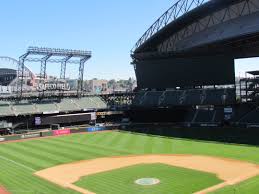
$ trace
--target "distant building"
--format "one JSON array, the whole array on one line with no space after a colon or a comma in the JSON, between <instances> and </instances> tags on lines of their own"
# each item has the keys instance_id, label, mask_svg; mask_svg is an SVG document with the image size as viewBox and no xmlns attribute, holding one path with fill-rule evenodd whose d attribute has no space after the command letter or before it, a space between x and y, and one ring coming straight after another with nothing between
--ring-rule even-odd
<instances>
[{"instance_id":1,"label":"distant building","mask_svg":"<svg viewBox=\"0 0 259 194\"><path fill-rule=\"evenodd\" d=\"M69 85L71 90L77 90L78 82L78 80L76 79L67 79L66 81Z\"/></svg>"},{"instance_id":2,"label":"distant building","mask_svg":"<svg viewBox=\"0 0 259 194\"><path fill-rule=\"evenodd\" d=\"M12 69L4 68L0 68L0 85L2 86L6 86L10 85L10 84L17 76L17 71Z\"/></svg>"},{"instance_id":3,"label":"distant building","mask_svg":"<svg viewBox=\"0 0 259 194\"><path fill-rule=\"evenodd\" d=\"M90 80L88 83L88 90L93 93L98 94L103 93L107 93L108 91L108 81L106 80L102 80L92 79L94 80Z\"/></svg>"}]
</instances>

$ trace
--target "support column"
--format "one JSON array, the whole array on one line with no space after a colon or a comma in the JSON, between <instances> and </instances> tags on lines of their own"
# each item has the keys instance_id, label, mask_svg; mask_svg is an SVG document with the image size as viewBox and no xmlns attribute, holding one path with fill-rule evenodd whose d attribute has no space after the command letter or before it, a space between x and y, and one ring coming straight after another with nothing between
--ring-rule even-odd
<instances>
[{"instance_id":1,"label":"support column","mask_svg":"<svg viewBox=\"0 0 259 194\"><path fill-rule=\"evenodd\" d=\"M47 61L51 56L52 55L48 55L46 56L41 59L41 63L40 76L40 81L39 83L44 85L45 84L44 81L46 77L46 67ZM39 96L43 97L44 95L44 87L42 91L40 94L42 94Z\"/></svg>"},{"instance_id":2,"label":"support column","mask_svg":"<svg viewBox=\"0 0 259 194\"><path fill-rule=\"evenodd\" d=\"M27 53L23 55L19 58L19 61L17 73L17 93L18 97L20 97L21 98L23 94L23 89L24 75L25 65L24 65L26 57L30 54L28 53Z\"/></svg>"},{"instance_id":3,"label":"support column","mask_svg":"<svg viewBox=\"0 0 259 194\"><path fill-rule=\"evenodd\" d=\"M73 56L69 56L67 57L63 60L61 64L60 79L63 79L64 80L66 76L66 67L67 63L72 57Z\"/></svg>"},{"instance_id":4,"label":"support column","mask_svg":"<svg viewBox=\"0 0 259 194\"><path fill-rule=\"evenodd\" d=\"M84 66L85 62L89 59L88 58L84 58L80 60L79 69L79 75L78 80L77 93L78 97L81 97L83 89L84 73Z\"/></svg>"},{"instance_id":5,"label":"support column","mask_svg":"<svg viewBox=\"0 0 259 194\"><path fill-rule=\"evenodd\" d=\"M77 93L78 97L82 97L81 96L83 89L84 73L84 68L85 62L91 58L90 54L89 56L86 57L81 59L80 61L79 70L79 76L78 80Z\"/></svg>"},{"instance_id":6,"label":"support column","mask_svg":"<svg viewBox=\"0 0 259 194\"><path fill-rule=\"evenodd\" d=\"M61 65L60 78L61 80L65 80L66 76L66 67L67 63L73 56L71 55L69 56L68 56L62 61ZM59 97L62 98L64 94L64 90L59 90Z\"/></svg>"}]
</instances>

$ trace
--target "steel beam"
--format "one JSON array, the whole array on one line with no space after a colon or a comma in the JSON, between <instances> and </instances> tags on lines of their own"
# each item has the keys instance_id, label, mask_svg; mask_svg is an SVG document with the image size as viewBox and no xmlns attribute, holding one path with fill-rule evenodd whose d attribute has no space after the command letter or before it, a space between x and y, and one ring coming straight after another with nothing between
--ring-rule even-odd
<instances>
[{"instance_id":1,"label":"steel beam","mask_svg":"<svg viewBox=\"0 0 259 194\"><path fill-rule=\"evenodd\" d=\"M65 80L66 74L66 67L67 63L72 57L72 55L68 56L66 58L62 60L61 64L60 79L61 79Z\"/></svg>"},{"instance_id":2,"label":"steel beam","mask_svg":"<svg viewBox=\"0 0 259 194\"><path fill-rule=\"evenodd\" d=\"M205 30L211 27L239 17L248 15L252 14L256 11L254 10L259 10L258 6L257 8L253 3L253 0L242 0L242 1L235 4L232 4L227 7L212 13L207 16L196 21L190 25L185 26L184 28L179 31L175 33L170 37L159 45L157 49L159 53L164 52L173 52L180 51L184 49L181 45L179 49L177 46L177 42L178 42L187 38L194 34ZM220 33L218 32L218 33L220 37Z\"/></svg>"},{"instance_id":3,"label":"steel beam","mask_svg":"<svg viewBox=\"0 0 259 194\"><path fill-rule=\"evenodd\" d=\"M40 82L38 83L43 84L45 83L46 75L46 71L47 65L46 67L47 61L52 55L50 54L46 56L41 59L41 63L40 76ZM44 91L45 90L41 91L41 95L39 95L43 97L44 95Z\"/></svg>"},{"instance_id":4,"label":"steel beam","mask_svg":"<svg viewBox=\"0 0 259 194\"><path fill-rule=\"evenodd\" d=\"M84 58L80 60L79 69L78 83L77 87L77 91L78 97L80 97L82 93L83 89L84 72L84 67L85 63L89 58Z\"/></svg>"},{"instance_id":5,"label":"steel beam","mask_svg":"<svg viewBox=\"0 0 259 194\"><path fill-rule=\"evenodd\" d=\"M177 19L186 13L204 4L210 0L178 0L175 4L166 11L163 15L158 18L142 36L136 43L131 51L133 53L143 44L155 34L163 28L173 21Z\"/></svg>"},{"instance_id":6,"label":"steel beam","mask_svg":"<svg viewBox=\"0 0 259 194\"><path fill-rule=\"evenodd\" d=\"M66 73L66 64L68 63L79 64L79 73L77 94L80 95L83 90L84 69L84 65L87 60L91 58L91 52L89 51L75 50L67 49L45 48L33 47L29 47L26 53L19 58L19 61L17 75L18 79L17 88L17 92L20 97L22 97L23 93L23 89L24 75L25 69L27 69L24 64L26 62L24 61L41 62L40 73L40 84L44 84L44 80L46 79L46 73L47 63L61 63L60 79L65 79ZM44 91L40 91L41 97L45 96L44 95ZM72 60L70 59L75 58L80 59L78 60ZM29 55L34 57L29 59ZM52 57L57 57L55 58L50 58ZM62 59L59 58L62 57Z\"/></svg>"},{"instance_id":7,"label":"steel beam","mask_svg":"<svg viewBox=\"0 0 259 194\"><path fill-rule=\"evenodd\" d=\"M28 52L23 55L19 57L18 69L17 74L17 93L18 97L22 97L23 91L24 74L25 68L25 63L24 65L26 57L30 54Z\"/></svg>"}]
</instances>

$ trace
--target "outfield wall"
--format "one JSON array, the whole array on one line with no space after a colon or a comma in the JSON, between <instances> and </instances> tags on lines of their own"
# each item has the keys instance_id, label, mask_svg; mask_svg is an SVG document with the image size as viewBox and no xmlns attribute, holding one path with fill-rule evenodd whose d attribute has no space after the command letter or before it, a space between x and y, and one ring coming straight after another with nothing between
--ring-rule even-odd
<instances>
[{"instance_id":1,"label":"outfield wall","mask_svg":"<svg viewBox=\"0 0 259 194\"><path fill-rule=\"evenodd\" d=\"M259 128L247 128L213 127L197 127L187 128L175 127L170 124L132 124L130 125L121 126L121 130L126 131L155 135L170 137L183 138L202 140L211 141L215 141L227 143L247 144L252 145L259 145Z\"/></svg>"},{"instance_id":2,"label":"outfield wall","mask_svg":"<svg viewBox=\"0 0 259 194\"><path fill-rule=\"evenodd\" d=\"M8 141L21 140L35 138L37 138L49 136L52 135L48 132L36 132L34 133L20 134L16 135L4 136L0 137L0 142Z\"/></svg>"},{"instance_id":3,"label":"outfield wall","mask_svg":"<svg viewBox=\"0 0 259 194\"><path fill-rule=\"evenodd\" d=\"M68 135L77 133L92 132L98 132L102 131L118 129L120 127L117 125L112 125L112 126L94 127L73 128L68 128L60 130L47 131L43 132L37 132L24 134L20 134L7 136L0 136L0 143L2 142L11 141L28 139L46 137L55 136Z\"/></svg>"}]
</instances>

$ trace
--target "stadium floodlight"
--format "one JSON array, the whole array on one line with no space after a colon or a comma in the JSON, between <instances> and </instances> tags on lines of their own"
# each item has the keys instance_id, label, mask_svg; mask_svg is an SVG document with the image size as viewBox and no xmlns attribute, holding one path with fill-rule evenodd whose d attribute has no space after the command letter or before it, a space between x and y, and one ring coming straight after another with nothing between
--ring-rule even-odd
<instances>
[{"instance_id":1,"label":"stadium floodlight","mask_svg":"<svg viewBox=\"0 0 259 194\"><path fill-rule=\"evenodd\" d=\"M77 92L79 96L83 90L84 67L86 61L90 59L92 55L92 51L78 50L66 49L56 48L38 47L34 47L30 46L27 50L27 52L19 58L18 71L18 77L19 81L17 82L17 86L18 96L22 97L23 92L24 74L25 64L24 66L25 61L35 62L39 62L41 63L40 74L40 83L44 82L44 81L46 74L47 63L61 63L61 69L60 78L64 80L66 73L66 64L68 63L79 64L78 83L78 87ZM55 57L57 58L52 58Z\"/></svg>"},{"instance_id":2,"label":"stadium floodlight","mask_svg":"<svg viewBox=\"0 0 259 194\"><path fill-rule=\"evenodd\" d=\"M54 48L36 47L29 47L27 51L29 53L35 55L47 55L51 54L53 56L68 56L70 55L74 57L82 57L80 58L86 57L90 57L92 53L91 52L91 51L76 50L66 49Z\"/></svg>"}]
</instances>

